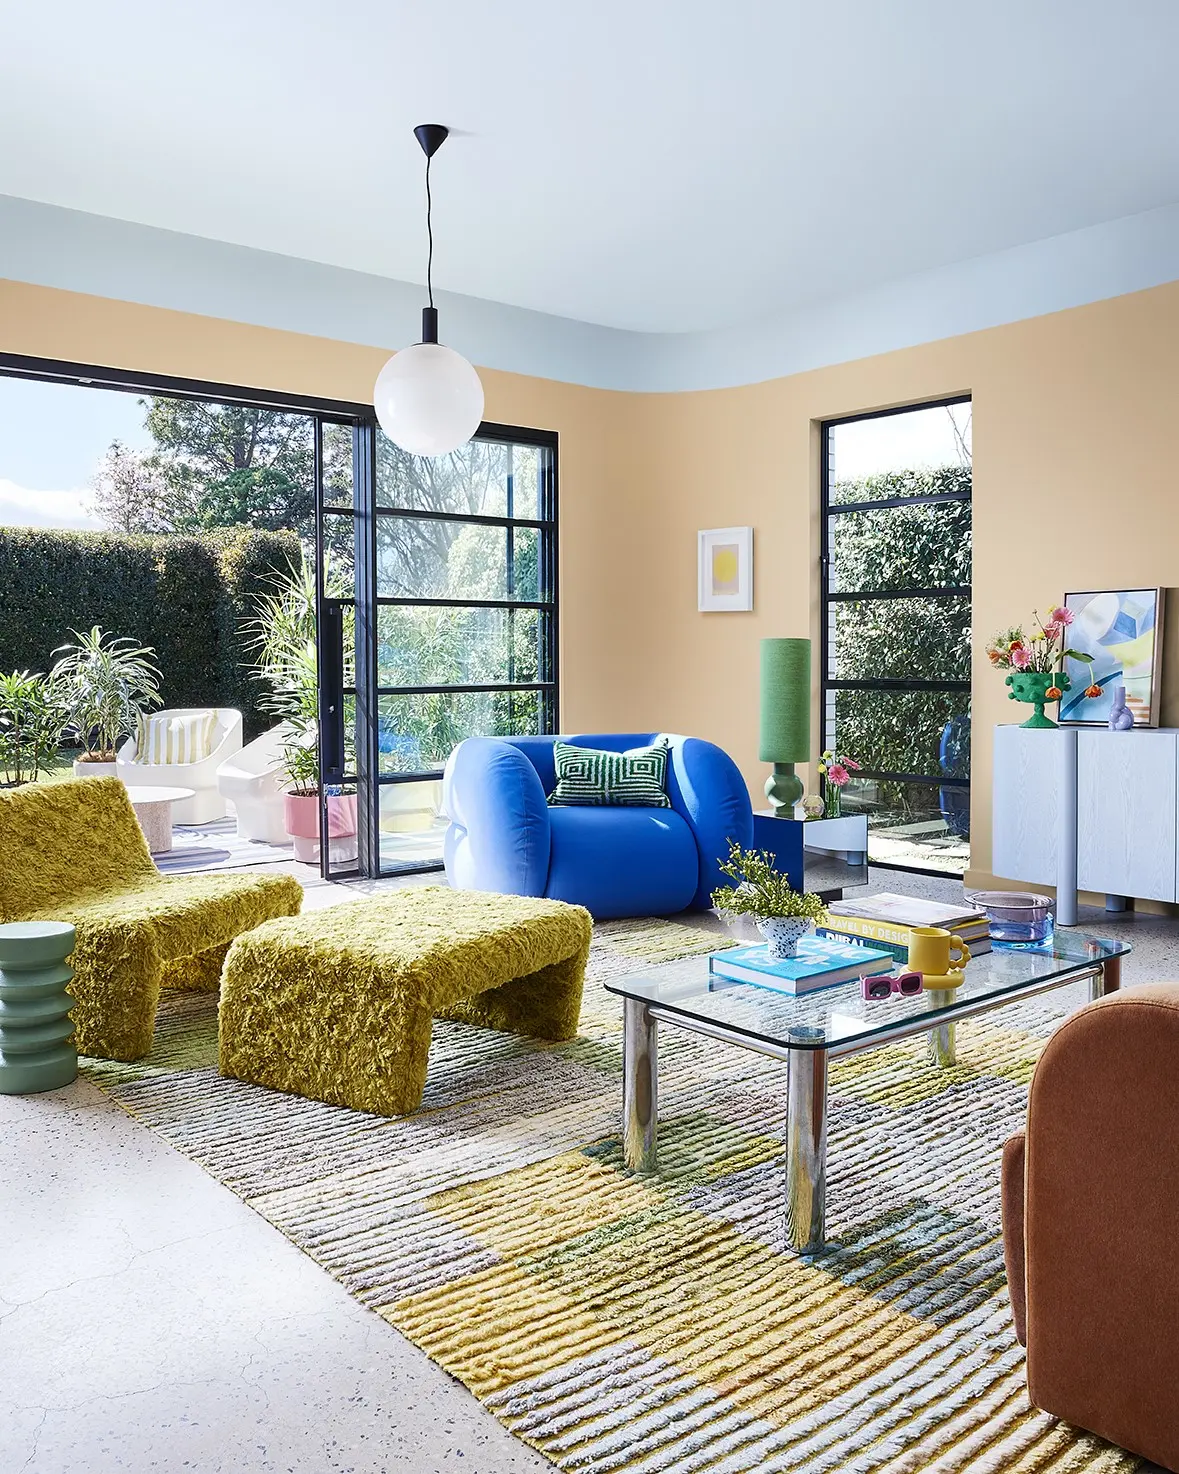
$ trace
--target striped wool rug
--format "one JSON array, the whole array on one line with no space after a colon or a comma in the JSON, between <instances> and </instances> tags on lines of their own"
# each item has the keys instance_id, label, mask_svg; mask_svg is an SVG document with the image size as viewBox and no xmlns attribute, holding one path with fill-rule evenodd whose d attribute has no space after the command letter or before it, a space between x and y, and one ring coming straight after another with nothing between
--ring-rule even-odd
<instances>
[{"instance_id":1,"label":"striped wool rug","mask_svg":"<svg viewBox=\"0 0 1179 1474\"><path fill-rule=\"evenodd\" d=\"M1022 1352L1012 1333L999 1234L1000 1145L1023 1118L1028 1078L1044 1038L1080 997L1076 988L959 1027L959 1065L936 1071L915 1042L843 1061L832 1068L827 1252L805 1263L783 1249L784 1064L665 1028L660 1035L660 1174L641 1181L627 1176L620 1163L621 1007L602 982L655 962L710 949L709 937L673 922L605 923L596 932L579 1039L557 1047L454 1024L437 1025L423 1109L408 1119L376 1118L223 1079L216 1072L216 1007L210 995L167 995L152 1056L133 1066L86 1061L85 1072L124 1106L239 1195L362 1301L464 1384L513 1432L574 1474L801 1474L933 1471L1135 1471L1140 1461L1027 1406Z\"/></svg>"}]
</instances>

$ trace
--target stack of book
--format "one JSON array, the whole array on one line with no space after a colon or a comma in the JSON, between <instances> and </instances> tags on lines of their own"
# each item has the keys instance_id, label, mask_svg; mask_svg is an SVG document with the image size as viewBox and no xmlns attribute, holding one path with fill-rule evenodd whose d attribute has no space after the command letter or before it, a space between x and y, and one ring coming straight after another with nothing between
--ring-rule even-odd
<instances>
[{"instance_id":1,"label":"stack of book","mask_svg":"<svg viewBox=\"0 0 1179 1474\"><path fill-rule=\"evenodd\" d=\"M828 908L827 920L818 928L819 935L846 942L859 942L874 948L886 948L896 961L907 962L911 927L928 926L944 928L960 936L974 957L991 951L988 919L978 907L949 905L898 894L882 893L858 901L832 903Z\"/></svg>"},{"instance_id":2,"label":"stack of book","mask_svg":"<svg viewBox=\"0 0 1179 1474\"><path fill-rule=\"evenodd\" d=\"M796 996L889 970L893 960L890 950L859 942L851 943L839 938L809 935L799 939L795 958L775 959L765 945L741 947L710 954L710 972L714 978L757 985Z\"/></svg>"}]
</instances>

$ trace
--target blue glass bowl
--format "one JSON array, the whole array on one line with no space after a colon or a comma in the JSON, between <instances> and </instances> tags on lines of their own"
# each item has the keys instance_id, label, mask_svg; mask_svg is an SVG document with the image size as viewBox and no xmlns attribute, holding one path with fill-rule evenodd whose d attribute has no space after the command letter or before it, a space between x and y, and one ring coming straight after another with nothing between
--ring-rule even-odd
<instances>
[{"instance_id":1,"label":"blue glass bowl","mask_svg":"<svg viewBox=\"0 0 1179 1474\"><path fill-rule=\"evenodd\" d=\"M988 918L992 948L1026 948L1039 947L1051 942L1054 932L1054 924L1051 897L1036 893L975 891L967 894L967 899L980 907Z\"/></svg>"}]
</instances>

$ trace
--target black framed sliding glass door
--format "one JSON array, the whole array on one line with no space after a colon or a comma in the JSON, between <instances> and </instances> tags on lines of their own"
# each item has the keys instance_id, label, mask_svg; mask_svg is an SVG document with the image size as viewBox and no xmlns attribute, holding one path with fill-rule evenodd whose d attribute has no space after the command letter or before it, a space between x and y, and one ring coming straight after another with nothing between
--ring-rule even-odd
<instances>
[{"instance_id":1,"label":"black framed sliding glass door","mask_svg":"<svg viewBox=\"0 0 1179 1474\"><path fill-rule=\"evenodd\" d=\"M350 476L324 436L320 514L321 708L324 786L354 787L359 805L356 873L374 876L439 867L447 819L442 810L442 776L446 760L456 744L468 736L546 733L555 730L558 716L557 629L557 442L554 434L486 424L466 447L436 460L408 456L368 420L352 427ZM340 876L334 861L324 872Z\"/></svg>"}]
</instances>

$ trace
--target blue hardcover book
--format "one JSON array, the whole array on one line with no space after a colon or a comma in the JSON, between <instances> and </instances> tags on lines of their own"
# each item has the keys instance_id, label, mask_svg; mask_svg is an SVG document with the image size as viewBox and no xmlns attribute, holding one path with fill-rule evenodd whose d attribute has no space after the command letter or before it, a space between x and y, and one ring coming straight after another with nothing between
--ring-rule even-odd
<instances>
[{"instance_id":1,"label":"blue hardcover book","mask_svg":"<svg viewBox=\"0 0 1179 1474\"><path fill-rule=\"evenodd\" d=\"M775 959L765 945L742 947L710 954L710 971L716 977L770 988L796 996L889 970L895 960L893 954L883 948L853 944L827 937L808 935L799 940L796 957L789 959Z\"/></svg>"}]
</instances>

